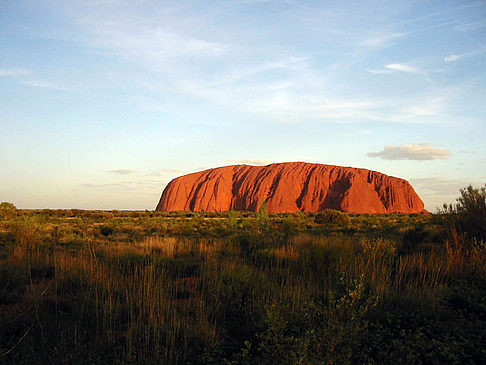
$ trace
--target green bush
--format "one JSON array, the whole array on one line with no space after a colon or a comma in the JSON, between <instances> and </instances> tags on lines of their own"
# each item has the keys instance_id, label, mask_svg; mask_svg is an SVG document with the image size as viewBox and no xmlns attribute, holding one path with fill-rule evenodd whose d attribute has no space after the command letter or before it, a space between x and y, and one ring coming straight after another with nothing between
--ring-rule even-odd
<instances>
[{"instance_id":1,"label":"green bush","mask_svg":"<svg viewBox=\"0 0 486 365\"><path fill-rule=\"evenodd\" d=\"M486 241L486 186L481 188L473 188L471 185L460 190L460 197L456 199L457 203L448 205L444 204L443 209L438 212L446 216L445 222L446 226L446 230L454 230L458 233L464 235L470 239L474 239L478 241Z\"/></svg>"},{"instance_id":2,"label":"green bush","mask_svg":"<svg viewBox=\"0 0 486 365\"><path fill-rule=\"evenodd\" d=\"M17 210L14 204L9 202L1 202L0 205L0 217L4 218L8 218L16 214L16 210Z\"/></svg>"},{"instance_id":3,"label":"green bush","mask_svg":"<svg viewBox=\"0 0 486 365\"><path fill-rule=\"evenodd\" d=\"M350 220L347 214L336 210L330 209L326 209L317 213L316 214L314 218L316 224L328 224L347 225L350 221Z\"/></svg>"}]
</instances>

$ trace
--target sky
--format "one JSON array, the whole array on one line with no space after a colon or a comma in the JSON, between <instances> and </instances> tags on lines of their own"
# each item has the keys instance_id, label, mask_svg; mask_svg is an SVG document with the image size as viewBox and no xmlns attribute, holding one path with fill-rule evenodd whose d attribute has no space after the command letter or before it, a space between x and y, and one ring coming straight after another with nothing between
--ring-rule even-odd
<instances>
[{"instance_id":1,"label":"sky","mask_svg":"<svg viewBox=\"0 0 486 365\"><path fill-rule=\"evenodd\" d=\"M10 201L20 208L154 209L166 184L177 176L209 168L242 163L260 165L276 162L300 161L366 168L408 180L432 213L444 203L455 202L461 188L469 184L480 188L486 181L486 1L267 1L263 0L161 1L139 0L27 1L1 0L0 5L0 201Z\"/></svg>"}]
</instances>

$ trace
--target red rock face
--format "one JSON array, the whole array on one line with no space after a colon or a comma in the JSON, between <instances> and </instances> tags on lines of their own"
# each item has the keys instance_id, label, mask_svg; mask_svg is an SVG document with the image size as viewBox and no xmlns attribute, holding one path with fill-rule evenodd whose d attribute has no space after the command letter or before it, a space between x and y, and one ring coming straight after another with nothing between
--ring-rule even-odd
<instances>
[{"instance_id":1,"label":"red rock face","mask_svg":"<svg viewBox=\"0 0 486 365\"><path fill-rule=\"evenodd\" d=\"M268 212L316 212L329 208L351 213L419 213L424 212L424 204L412 187L406 180L385 175L381 173L364 169L298 162L277 163L266 166L235 165L216 168L190 174L176 178L170 182L164 190L156 209L160 211L227 211L231 209L238 210L257 211L265 201Z\"/></svg>"}]
</instances>

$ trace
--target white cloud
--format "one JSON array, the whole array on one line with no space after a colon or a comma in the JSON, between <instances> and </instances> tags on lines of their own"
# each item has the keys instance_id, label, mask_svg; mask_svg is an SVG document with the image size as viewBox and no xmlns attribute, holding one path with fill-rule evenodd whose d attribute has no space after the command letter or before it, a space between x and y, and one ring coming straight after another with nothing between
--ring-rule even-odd
<instances>
[{"instance_id":1,"label":"white cloud","mask_svg":"<svg viewBox=\"0 0 486 365\"><path fill-rule=\"evenodd\" d=\"M414 67L403 64L399 64L395 63L397 64L388 64L384 66L387 69L391 70L404 72L408 73L423 74L424 72Z\"/></svg>"},{"instance_id":2,"label":"white cloud","mask_svg":"<svg viewBox=\"0 0 486 365\"><path fill-rule=\"evenodd\" d=\"M482 28L486 26L486 25L483 20L482 22L472 22L463 24L459 24L453 27L454 30L458 32L464 32L475 31Z\"/></svg>"},{"instance_id":3,"label":"white cloud","mask_svg":"<svg viewBox=\"0 0 486 365\"><path fill-rule=\"evenodd\" d=\"M0 69L0 77L12 77L21 76L31 73L27 70L22 68L16 68L12 69Z\"/></svg>"},{"instance_id":4,"label":"white cloud","mask_svg":"<svg viewBox=\"0 0 486 365\"><path fill-rule=\"evenodd\" d=\"M24 85L33 87L46 89L53 90L62 90L64 91L68 89L56 82L41 80L26 80L21 82Z\"/></svg>"},{"instance_id":5,"label":"white cloud","mask_svg":"<svg viewBox=\"0 0 486 365\"><path fill-rule=\"evenodd\" d=\"M391 64L386 64L383 69L366 69L366 71L371 73L374 74L388 74L399 71L399 72L403 72L407 73L416 74L426 75L428 73L427 72L411 66L404 64L395 63Z\"/></svg>"},{"instance_id":6,"label":"white cloud","mask_svg":"<svg viewBox=\"0 0 486 365\"><path fill-rule=\"evenodd\" d=\"M388 74L394 72L391 70L375 69L367 69L365 70L373 74Z\"/></svg>"},{"instance_id":7,"label":"white cloud","mask_svg":"<svg viewBox=\"0 0 486 365\"><path fill-rule=\"evenodd\" d=\"M385 146L384 150L379 152L371 152L366 155L370 157L378 157L387 160L413 160L422 161L427 160L448 159L451 153L447 150L434 147L429 143L409 143L411 144L394 146L392 145Z\"/></svg>"},{"instance_id":8,"label":"white cloud","mask_svg":"<svg viewBox=\"0 0 486 365\"><path fill-rule=\"evenodd\" d=\"M463 56L459 55L453 54L452 55L446 56L444 59L444 61L449 62L453 62L458 60Z\"/></svg>"},{"instance_id":9,"label":"white cloud","mask_svg":"<svg viewBox=\"0 0 486 365\"><path fill-rule=\"evenodd\" d=\"M130 175L136 173L136 170L124 169L117 169L113 170L105 170L104 172L120 175Z\"/></svg>"},{"instance_id":10,"label":"white cloud","mask_svg":"<svg viewBox=\"0 0 486 365\"><path fill-rule=\"evenodd\" d=\"M94 191L127 192L141 194L148 193L152 194L161 191L161 187L168 182L166 181L153 180L145 181L134 181L124 181L109 183L88 183L80 184L81 187L90 189Z\"/></svg>"},{"instance_id":11,"label":"white cloud","mask_svg":"<svg viewBox=\"0 0 486 365\"><path fill-rule=\"evenodd\" d=\"M433 96L429 98L422 100L419 102L403 107L400 111L402 116L407 116L411 118L426 117L431 117L440 115L444 112L444 108L447 103L447 98L444 96Z\"/></svg>"},{"instance_id":12,"label":"white cloud","mask_svg":"<svg viewBox=\"0 0 486 365\"><path fill-rule=\"evenodd\" d=\"M254 165L261 166L269 165L270 164L275 163L275 161L269 160L257 159L253 159L235 160L227 159L226 161L231 163L242 164Z\"/></svg>"},{"instance_id":13,"label":"white cloud","mask_svg":"<svg viewBox=\"0 0 486 365\"><path fill-rule=\"evenodd\" d=\"M367 98L356 96L350 96L339 98L321 89L319 85L314 85L311 77L304 80L286 79L285 81L260 83L255 85L237 84L226 85L205 83L194 79L182 79L177 84L178 90L184 94L217 105L230 108L234 111L266 118L266 120L283 123L297 123L307 121L342 123L354 123L364 121L380 121L388 123L439 123L448 124L452 119L447 114L451 99L458 90L447 88L438 88L414 95L395 97ZM303 70L297 75L305 75L309 70Z\"/></svg>"},{"instance_id":14,"label":"white cloud","mask_svg":"<svg viewBox=\"0 0 486 365\"><path fill-rule=\"evenodd\" d=\"M276 60L272 62L264 62L260 64L235 68L230 71L219 76L212 85L231 83L236 83L242 80L268 72L272 72L276 70L286 70L296 72L302 71L308 68L309 57L290 57L284 59Z\"/></svg>"},{"instance_id":15,"label":"white cloud","mask_svg":"<svg viewBox=\"0 0 486 365\"><path fill-rule=\"evenodd\" d=\"M157 26L146 25L142 22L132 21L105 20L93 18L84 18L79 21L87 32L86 43L103 54L114 55L140 63L159 71L170 71L172 66L166 63L175 59L197 59L220 56L226 53L230 47L224 44L194 37L175 31Z\"/></svg>"},{"instance_id":16,"label":"white cloud","mask_svg":"<svg viewBox=\"0 0 486 365\"><path fill-rule=\"evenodd\" d=\"M183 171L179 169L172 169L162 168L164 169L160 169L148 172L146 175L147 176L153 176L157 177L162 176L168 174L180 173Z\"/></svg>"},{"instance_id":17,"label":"white cloud","mask_svg":"<svg viewBox=\"0 0 486 365\"><path fill-rule=\"evenodd\" d=\"M394 40L402 37L406 34L403 33L380 33L376 34L373 34L369 36L362 40L361 39L360 45L365 47L374 48L380 47L384 46Z\"/></svg>"},{"instance_id":18,"label":"white cloud","mask_svg":"<svg viewBox=\"0 0 486 365\"><path fill-rule=\"evenodd\" d=\"M214 32L213 26L193 17L189 5L169 14L179 21L164 23L158 15L140 14L135 6L133 11L127 12L118 8L96 14L78 11L72 13L72 22L78 25L83 35L77 39L91 51L129 61L141 68L125 77L139 87L134 96L126 98L143 111L162 113L171 108L167 100L175 96L225 110L280 123L294 123L310 121L340 123L353 123L369 121L425 123L450 122L442 103L433 103L434 108L430 110L428 102L434 95L365 97L363 93L343 92L336 88L334 68L342 70L350 65L336 64L327 69L320 67L315 55L295 52L282 45L252 43L238 42L238 33L228 35ZM363 45L378 46L407 35L395 32L370 32L354 40L364 39ZM399 72L427 75L424 71L410 65L391 63L380 69L367 69L371 74L387 74ZM183 27L184 24L194 24L190 27Z\"/></svg>"}]
</instances>

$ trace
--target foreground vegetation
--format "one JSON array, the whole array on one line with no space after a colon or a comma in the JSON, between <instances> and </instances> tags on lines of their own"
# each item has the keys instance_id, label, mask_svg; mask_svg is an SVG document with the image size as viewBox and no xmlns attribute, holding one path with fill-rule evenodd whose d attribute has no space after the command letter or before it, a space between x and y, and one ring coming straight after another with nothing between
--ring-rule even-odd
<instances>
[{"instance_id":1,"label":"foreground vegetation","mask_svg":"<svg viewBox=\"0 0 486 365\"><path fill-rule=\"evenodd\" d=\"M0 222L0 364L95 364L114 363L209 364L344 364L348 363L431 364L486 363L486 268L484 243L462 230L447 230L454 207L440 215L347 215L332 211L315 214L279 214L231 212L221 214L59 210L22 211L4 206Z\"/></svg>"}]
</instances>

